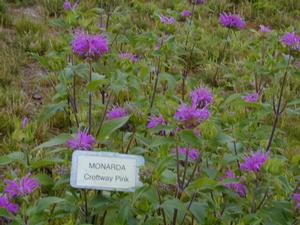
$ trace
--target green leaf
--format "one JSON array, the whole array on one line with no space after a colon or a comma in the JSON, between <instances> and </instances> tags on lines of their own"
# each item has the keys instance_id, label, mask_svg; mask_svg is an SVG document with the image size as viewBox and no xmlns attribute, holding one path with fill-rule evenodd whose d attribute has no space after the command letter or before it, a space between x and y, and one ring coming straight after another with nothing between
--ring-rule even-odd
<instances>
[{"instance_id":1,"label":"green leaf","mask_svg":"<svg viewBox=\"0 0 300 225\"><path fill-rule=\"evenodd\" d=\"M225 101L224 101L222 105L223 107L226 106L227 106L233 102L237 100L240 100L241 98L241 94L235 94L237 93L230 95L232 96L227 97Z\"/></svg>"},{"instance_id":2,"label":"green leaf","mask_svg":"<svg viewBox=\"0 0 300 225\"><path fill-rule=\"evenodd\" d=\"M31 162L30 166L32 169L41 168L42 168L54 165L63 163L64 161L63 159L59 158L47 158L43 159L34 161Z\"/></svg>"},{"instance_id":3,"label":"green leaf","mask_svg":"<svg viewBox=\"0 0 300 225\"><path fill-rule=\"evenodd\" d=\"M25 154L22 152L13 152L7 155L3 156L0 157L0 166L2 166L10 164L10 163L18 161L19 162L24 162L25 160Z\"/></svg>"},{"instance_id":4,"label":"green leaf","mask_svg":"<svg viewBox=\"0 0 300 225\"><path fill-rule=\"evenodd\" d=\"M48 141L43 143L36 147L35 146L35 150L41 149L43 148L47 148L63 144L71 137L70 134L62 133Z\"/></svg>"},{"instance_id":5,"label":"green leaf","mask_svg":"<svg viewBox=\"0 0 300 225\"><path fill-rule=\"evenodd\" d=\"M193 202L190 208L190 210L193 215L196 219L199 224L204 224L207 210L208 206L206 202Z\"/></svg>"},{"instance_id":6,"label":"green leaf","mask_svg":"<svg viewBox=\"0 0 300 225\"><path fill-rule=\"evenodd\" d=\"M232 143L234 140L232 137L221 132L219 132L216 138L219 143L221 144Z\"/></svg>"},{"instance_id":7,"label":"green leaf","mask_svg":"<svg viewBox=\"0 0 300 225\"><path fill-rule=\"evenodd\" d=\"M150 146L151 148L156 147L167 144L172 144L174 143L174 139L171 137L163 137L165 136L159 137L159 136L155 138Z\"/></svg>"},{"instance_id":8,"label":"green leaf","mask_svg":"<svg viewBox=\"0 0 300 225\"><path fill-rule=\"evenodd\" d=\"M187 208L186 208L185 204L178 199L174 198L175 199L170 199L165 201L161 206L165 211L166 214L168 218L171 218L173 214L174 209L177 209L178 211L178 220L179 222L182 218L182 215L187 212Z\"/></svg>"},{"instance_id":9,"label":"green leaf","mask_svg":"<svg viewBox=\"0 0 300 225\"><path fill-rule=\"evenodd\" d=\"M49 25L51 26L63 28L67 27L67 25L64 21L63 19L55 18L56 19L52 19L49 21Z\"/></svg>"},{"instance_id":10,"label":"green leaf","mask_svg":"<svg viewBox=\"0 0 300 225\"><path fill-rule=\"evenodd\" d=\"M187 208L186 208L185 204L178 199L174 198L175 199L170 199L165 201L161 206L163 208L169 210L171 209L172 210L176 209L183 212L187 212Z\"/></svg>"},{"instance_id":11,"label":"green leaf","mask_svg":"<svg viewBox=\"0 0 300 225\"><path fill-rule=\"evenodd\" d=\"M238 157L232 154L226 153L225 152L223 159L224 162L222 163L227 164L235 161L239 158Z\"/></svg>"},{"instance_id":12,"label":"green leaf","mask_svg":"<svg viewBox=\"0 0 300 225\"><path fill-rule=\"evenodd\" d=\"M44 173L40 173L36 175L36 178L38 178L39 182L42 186L53 186L54 184L53 179L48 175Z\"/></svg>"},{"instance_id":13,"label":"green leaf","mask_svg":"<svg viewBox=\"0 0 300 225\"><path fill-rule=\"evenodd\" d=\"M41 122L46 121L56 114L59 111L63 110L63 108L67 106L67 103L65 101L61 101L61 102L54 104L50 104L44 107L39 115L38 121L39 120Z\"/></svg>"},{"instance_id":14,"label":"green leaf","mask_svg":"<svg viewBox=\"0 0 300 225\"><path fill-rule=\"evenodd\" d=\"M88 75L89 71L89 67L87 63L81 63L73 66L73 70L75 73L77 75L83 78L84 78Z\"/></svg>"},{"instance_id":15,"label":"green leaf","mask_svg":"<svg viewBox=\"0 0 300 225\"><path fill-rule=\"evenodd\" d=\"M218 182L209 178L205 177L203 178L201 178L196 180L190 184L189 189L201 189L210 188L208 189L212 188L218 184Z\"/></svg>"},{"instance_id":16,"label":"green leaf","mask_svg":"<svg viewBox=\"0 0 300 225\"><path fill-rule=\"evenodd\" d=\"M123 117L106 121L104 122L101 130L97 138L98 140L102 140L102 141L109 138L110 135L115 131L120 128L129 120L130 116L125 116L127 117Z\"/></svg>"},{"instance_id":17,"label":"green leaf","mask_svg":"<svg viewBox=\"0 0 300 225\"><path fill-rule=\"evenodd\" d=\"M127 78L128 76L127 74L118 70L116 73L114 73L111 79L111 88L114 93L119 94L120 91L125 90L128 88Z\"/></svg>"},{"instance_id":18,"label":"green leaf","mask_svg":"<svg viewBox=\"0 0 300 225\"><path fill-rule=\"evenodd\" d=\"M144 222L144 225L153 225L162 224L163 223L162 219L158 218L151 218L147 220L145 224Z\"/></svg>"},{"instance_id":19,"label":"green leaf","mask_svg":"<svg viewBox=\"0 0 300 225\"><path fill-rule=\"evenodd\" d=\"M199 137L195 136L194 132L191 130L183 130L178 133L180 134L178 134L181 139L181 141L182 141L186 144L190 146L198 147L199 149L199 144L201 147L201 141Z\"/></svg>"},{"instance_id":20,"label":"green leaf","mask_svg":"<svg viewBox=\"0 0 300 225\"><path fill-rule=\"evenodd\" d=\"M125 200L121 202L120 203L120 207L118 217L118 224L128 224L128 222L127 222L129 217L130 207L130 202L126 200Z\"/></svg>"},{"instance_id":21,"label":"green leaf","mask_svg":"<svg viewBox=\"0 0 300 225\"><path fill-rule=\"evenodd\" d=\"M159 174L163 173L165 170L166 169L173 164L174 164L175 160L174 162L174 158L173 156L169 156L164 158L158 163L156 170L158 173Z\"/></svg>"},{"instance_id":22,"label":"green leaf","mask_svg":"<svg viewBox=\"0 0 300 225\"><path fill-rule=\"evenodd\" d=\"M106 84L108 83L107 79L106 81L104 77L103 79L94 80L88 83L87 85L87 89L90 91L94 91L98 90L101 86Z\"/></svg>"},{"instance_id":23,"label":"green leaf","mask_svg":"<svg viewBox=\"0 0 300 225\"><path fill-rule=\"evenodd\" d=\"M176 85L176 80L173 75L165 72L159 74L160 80L161 81L167 81L168 83L168 89L171 91L173 91Z\"/></svg>"},{"instance_id":24,"label":"green leaf","mask_svg":"<svg viewBox=\"0 0 300 225\"><path fill-rule=\"evenodd\" d=\"M39 200L36 205L36 210L34 211L39 212L45 211L44 210L49 208L51 205L61 203L65 201L64 199L58 197L50 196L51 197L46 197Z\"/></svg>"},{"instance_id":25,"label":"green leaf","mask_svg":"<svg viewBox=\"0 0 300 225\"><path fill-rule=\"evenodd\" d=\"M6 219L11 219L12 217L12 215L8 212L6 208L0 208L0 218L3 217L8 218Z\"/></svg>"}]
</instances>

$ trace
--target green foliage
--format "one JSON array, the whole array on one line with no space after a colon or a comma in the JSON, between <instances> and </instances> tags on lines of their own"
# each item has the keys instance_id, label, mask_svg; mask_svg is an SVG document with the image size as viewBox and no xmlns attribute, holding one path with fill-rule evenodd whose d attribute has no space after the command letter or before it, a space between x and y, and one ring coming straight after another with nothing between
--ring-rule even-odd
<instances>
[{"instance_id":1,"label":"green foliage","mask_svg":"<svg viewBox=\"0 0 300 225\"><path fill-rule=\"evenodd\" d=\"M299 212L295 210L295 202L291 196L297 189L300 176L299 106L300 76L299 70L294 64L299 58L299 53L290 53L280 42L281 35L287 31L299 32L299 3L294 0L254 0L211 0L206 3L193 6L190 1L144 0L121 1L99 0L80 1L78 7L63 11L63 0L51 0L35 1L37 7L43 7L44 15L37 18L24 12L34 1L0 1L0 23L6 30L0 34L0 165L1 179L17 179L30 171L33 177L38 178L41 187L32 194L10 200L20 205L21 209L15 216L0 208L0 217L13 218L12 224L23 224L25 219L30 224L104 224L109 225L210 224L267 224L290 225L299 221ZM77 131L89 130L97 142L91 150L136 154L144 157L147 163L139 172L143 186L131 193L74 189L70 185L71 150L64 144L71 138L77 138ZM206 107L211 113L208 119L188 128L174 116L181 103L191 106L190 92L199 87L206 87L214 94L214 101ZM92 62L73 55L70 44L79 27L91 34L100 34L106 36L109 42L109 52ZM273 109L277 105L286 68L288 72L281 106L286 107L278 119L268 159L258 171L242 171L239 166L252 151L265 151L275 120ZM246 19L247 27L242 30L229 30L218 23L218 16L222 11L239 13ZM108 120L107 113L117 105L125 108L129 115ZM166 122L148 129L149 117L163 115ZM258 102L246 102L244 96L259 90L260 94ZM159 15L174 16L176 24L162 24ZM181 147L194 149L198 155L186 155L183 151L176 155L176 149ZM137 62L119 57L120 52L129 52L137 56ZM259 31L259 24L270 25L273 31L262 35ZM179 15L185 9L194 10L194 15L186 18ZM244 197L236 188L237 182L246 187ZM29 117L29 124L24 128L21 124L23 116ZM234 172L235 177L224 177L227 170ZM40 64L41 76L33 67ZM288 54L292 54L292 63L288 64ZM89 129L88 118L92 116L92 125ZM20 15L14 15L16 8Z\"/></svg>"}]
</instances>

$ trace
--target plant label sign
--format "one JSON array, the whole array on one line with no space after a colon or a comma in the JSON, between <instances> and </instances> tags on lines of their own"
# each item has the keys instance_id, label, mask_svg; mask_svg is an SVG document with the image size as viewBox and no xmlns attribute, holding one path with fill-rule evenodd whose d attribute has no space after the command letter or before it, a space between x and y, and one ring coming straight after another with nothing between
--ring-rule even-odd
<instances>
[{"instance_id":1,"label":"plant label sign","mask_svg":"<svg viewBox=\"0 0 300 225\"><path fill-rule=\"evenodd\" d=\"M142 186L142 184L139 179L139 168L144 165L145 159L141 156L108 152L78 151L73 152L72 159L72 163L70 183L72 187L77 188L89 189L106 190L120 191L125 192L133 192L137 187Z\"/></svg>"}]
</instances>

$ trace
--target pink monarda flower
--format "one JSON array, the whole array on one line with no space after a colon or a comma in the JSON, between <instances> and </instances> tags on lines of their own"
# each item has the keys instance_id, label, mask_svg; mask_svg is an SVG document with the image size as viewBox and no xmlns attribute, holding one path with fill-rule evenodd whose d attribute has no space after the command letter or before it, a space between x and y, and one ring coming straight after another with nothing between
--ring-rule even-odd
<instances>
[{"instance_id":1,"label":"pink monarda flower","mask_svg":"<svg viewBox=\"0 0 300 225\"><path fill-rule=\"evenodd\" d=\"M269 156L265 153L259 151L257 152L252 152L251 156L246 156L244 159L244 163L241 163L240 165L240 169L245 171L249 171L258 172L263 164L264 164L268 157Z\"/></svg>"},{"instance_id":2,"label":"pink monarda flower","mask_svg":"<svg viewBox=\"0 0 300 225\"><path fill-rule=\"evenodd\" d=\"M174 118L180 120L180 123L186 128L190 129L194 128L200 124L202 122L206 120L210 117L210 113L208 109L204 108L202 109L198 109L194 106L189 107L184 104L183 103L174 115Z\"/></svg>"},{"instance_id":3,"label":"pink monarda flower","mask_svg":"<svg viewBox=\"0 0 300 225\"><path fill-rule=\"evenodd\" d=\"M63 5L64 9L67 10L68 10L72 9L72 5L70 1L68 0L66 0Z\"/></svg>"},{"instance_id":4,"label":"pink monarda flower","mask_svg":"<svg viewBox=\"0 0 300 225\"><path fill-rule=\"evenodd\" d=\"M195 2L195 4L205 4L206 2L206 0L194 0Z\"/></svg>"},{"instance_id":5,"label":"pink monarda flower","mask_svg":"<svg viewBox=\"0 0 300 225\"><path fill-rule=\"evenodd\" d=\"M121 53L123 52L119 53L119 58L120 60L124 59L128 59L132 62L137 62L138 58L137 56L129 52L127 52Z\"/></svg>"},{"instance_id":6,"label":"pink monarda flower","mask_svg":"<svg viewBox=\"0 0 300 225\"><path fill-rule=\"evenodd\" d=\"M26 117L25 116L22 120L21 127L23 129L25 129L29 121L30 120Z\"/></svg>"},{"instance_id":7,"label":"pink monarda flower","mask_svg":"<svg viewBox=\"0 0 300 225\"><path fill-rule=\"evenodd\" d=\"M246 25L244 20L239 15L229 14L228 14L224 12L220 14L219 21L224 27L240 29L243 29L245 26Z\"/></svg>"},{"instance_id":8,"label":"pink monarda flower","mask_svg":"<svg viewBox=\"0 0 300 225\"><path fill-rule=\"evenodd\" d=\"M19 210L19 206L16 204L10 202L9 199L4 196L0 196L0 208L4 208L9 212L13 214L16 214ZM0 221L1 223L1 219Z\"/></svg>"},{"instance_id":9,"label":"pink monarda flower","mask_svg":"<svg viewBox=\"0 0 300 225\"><path fill-rule=\"evenodd\" d=\"M244 101L249 102L258 102L259 98L259 94L257 93L252 93L248 95L243 97Z\"/></svg>"},{"instance_id":10,"label":"pink monarda flower","mask_svg":"<svg viewBox=\"0 0 300 225\"><path fill-rule=\"evenodd\" d=\"M272 31L268 26L260 25L260 32L263 33L270 33Z\"/></svg>"},{"instance_id":11,"label":"pink monarda flower","mask_svg":"<svg viewBox=\"0 0 300 225\"><path fill-rule=\"evenodd\" d=\"M163 117L162 115L157 116L151 115L153 116L150 116L148 121L147 128L150 129L154 128L158 125L165 125L166 123L166 122Z\"/></svg>"},{"instance_id":12,"label":"pink monarda flower","mask_svg":"<svg viewBox=\"0 0 300 225\"><path fill-rule=\"evenodd\" d=\"M189 17L191 14L190 10L184 10L181 12L181 16L184 17Z\"/></svg>"},{"instance_id":13,"label":"pink monarda flower","mask_svg":"<svg viewBox=\"0 0 300 225\"><path fill-rule=\"evenodd\" d=\"M199 156L199 153L197 149L192 149L194 148L190 149L185 147L180 147L179 149L178 147L178 152L180 155L184 155L185 156L187 154L189 158L193 160L197 160ZM176 149L173 149L172 153L175 154L176 154Z\"/></svg>"},{"instance_id":14,"label":"pink monarda flower","mask_svg":"<svg viewBox=\"0 0 300 225\"><path fill-rule=\"evenodd\" d=\"M200 87L190 92L190 97L192 101L192 105L196 107L201 109L205 107L209 104L213 102L213 95L210 91L203 87Z\"/></svg>"},{"instance_id":15,"label":"pink monarda flower","mask_svg":"<svg viewBox=\"0 0 300 225\"><path fill-rule=\"evenodd\" d=\"M176 23L176 22L175 18L171 17L167 17L163 15L158 16L160 17L160 21L165 24L172 24Z\"/></svg>"},{"instance_id":16,"label":"pink monarda flower","mask_svg":"<svg viewBox=\"0 0 300 225\"><path fill-rule=\"evenodd\" d=\"M228 182L230 183L225 183L224 186L231 189L240 195L240 197L245 197L246 195L246 191L247 189L245 185L239 182ZM234 175L233 171L229 170L225 172L224 177L225 178L236 178L235 173Z\"/></svg>"},{"instance_id":17,"label":"pink monarda flower","mask_svg":"<svg viewBox=\"0 0 300 225\"><path fill-rule=\"evenodd\" d=\"M298 69L300 69L300 61L297 61L295 64Z\"/></svg>"},{"instance_id":18,"label":"pink monarda flower","mask_svg":"<svg viewBox=\"0 0 300 225\"><path fill-rule=\"evenodd\" d=\"M66 146L70 147L73 150L91 150L94 144L95 146L96 142L95 138L91 135L86 132L88 131L79 131L77 134L77 136L71 139L66 142Z\"/></svg>"},{"instance_id":19,"label":"pink monarda flower","mask_svg":"<svg viewBox=\"0 0 300 225\"><path fill-rule=\"evenodd\" d=\"M100 57L109 51L108 42L106 38L100 35L94 35L82 34L82 33L77 35L71 43L72 49L74 54L75 54L80 58L87 60L95 60Z\"/></svg>"},{"instance_id":20,"label":"pink monarda flower","mask_svg":"<svg viewBox=\"0 0 300 225\"><path fill-rule=\"evenodd\" d=\"M111 110L107 113L107 119L110 120L118 118L127 116L128 114L128 112L126 108L123 108L119 106L113 106Z\"/></svg>"},{"instance_id":21,"label":"pink monarda flower","mask_svg":"<svg viewBox=\"0 0 300 225\"><path fill-rule=\"evenodd\" d=\"M300 208L300 194L294 193L292 196L292 197L296 203L296 206L299 210Z\"/></svg>"},{"instance_id":22,"label":"pink monarda flower","mask_svg":"<svg viewBox=\"0 0 300 225\"><path fill-rule=\"evenodd\" d=\"M72 7L72 5L70 1L68 0L66 0L63 5L63 6L65 10L69 10L73 8L76 8L78 6L79 0L76 1Z\"/></svg>"},{"instance_id":23,"label":"pink monarda flower","mask_svg":"<svg viewBox=\"0 0 300 225\"><path fill-rule=\"evenodd\" d=\"M285 33L281 38L281 43L289 48L293 50L299 50L300 52L300 36L296 34L293 32L287 32L289 33Z\"/></svg>"},{"instance_id":24,"label":"pink monarda flower","mask_svg":"<svg viewBox=\"0 0 300 225\"><path fill-rule=\"evenodd\" d=\"M30 173L26 175L27 176L21 178L20 181L21 182L18 182L14 180L5 180L4 183L5 184L4 193L8 195L10 199L11 198L15 197L24 196L30 194L36 189L39 187L39 182L37 178L29 178L29 177L31 174Z\"/></svg>"}]
</instances>

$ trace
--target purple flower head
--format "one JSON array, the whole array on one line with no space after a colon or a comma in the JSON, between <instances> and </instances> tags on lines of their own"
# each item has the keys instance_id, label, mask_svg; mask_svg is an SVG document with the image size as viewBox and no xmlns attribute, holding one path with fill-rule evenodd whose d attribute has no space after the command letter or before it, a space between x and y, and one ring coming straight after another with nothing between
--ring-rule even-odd
<instances>
[{"instance_id":1,"label":"purple flower head","mask_svg":"<svg viewBox=\"0 0 300 225\"><path fill-rule=\"evenodd\" d=\"M191 14L190 10L184 10L181 12L181 16L184 17L189 17Z\"/></svg>"},{"instance_id":2,"label":"purple flower head","mask_svg":"<svg viewBox=\"0 0 300 225\"><path fill-rule=\"evenodd\" d=\"M260 32L263 33L270 33L272 31L268 26L260 25Z\"/></svg>"},{"instance_id":3,"label":"purple flower head","mask_svg":"<svg viewBox=\"0 0 300 225\"><path fill-rule=\"evenodd\" d=\"M126 108L123 108L119 106L113 106L111 110L107 113L107 119L110 120L118 118L127 116L128 114L128 112Z\"/></svg>"},{"instance_id":4,"label":"purple flower head","mask_svg":"<svg viewBox=\"0 0 300 225\"><path fill-rule=\"evenodd\" d=\"M224 177L227 178L235 178L235 175L233 171L232 170L228 170L224 173Z\"/></svg>"},{"instance_id":5,"label":"purple flower head","mask_svg":"<svg viewBox=\"0 0 300 225\"><path fill-rule=\"evenodd\" d=\"M202 109L198 109L194 106L189 107L184 104L183 103L174 115L174 118L180 120L181 124L186 128L190 129L194 128L200 124L202 122L206 120L210 117L210 113L208 109L204 108Z\"/></svg>"},{"instance_id":6,"label":"purple flower head","mask_svg":"<svg viewBox=\"0 0 300 225\"><path fill-rule=\"evenodd\" d=\"M36 189L40 186L37 178L30 178L28 177L32 174L29 173L24 177L21 178L19 186L20 190L20 193L21 191L22 195L26 195L30 194Z\"/></svg>"},{"instance_id":7,"label":"purple flower head","mask_svg":"<svg viewBox=\"0 0 300 225\"><path fill-rule=\"evenodd\" d=\"M8 210L7 211L13 214L16 214L19 210L19 206L16 204L10 202L9 199L8 199L4 196L0 196L0 208L4 208ZM0 221L1 223L1 219Z\"/></svg>"},{"instance_id":8,"label":"purple flower head","mask_svg":"<svg viewBox=\"0 0 300 225\"><path fill-rule=\"evenodd\" d=\"M193 160L197 160L199 156L199 153L197 149L189 149L184 147L180 147L179 149L178 147L178 153L185 156L187 154L189 158ZM173 149L172 153L175 154L176 154L176 149Z\"/></svg>"},{"instance_id":9,"label":"purple flower head","mask_svg":"<svg viewBox=\"0 0 300 225\"><path fill-rule=\"evenodd\" d=\"M176 22L175 18L171 17L167 17L163 15L158 16L160 17L160 21L165 24L172 24L176 23Z\"/></svg>"},{"instance_id":10,"label":"purple flower head","mask_svg":"<svg viewBox=\"0 0 300 225\"><path fill-rule=\"evenodd\" d=\"M298 69L300 69L300 61L297 61L295 64Z\"/></svg>"},{"instance_id":11,"label":"purple flower head","mask_svg":"<svg viewBox=\"0 0 300 225\"><path fill-rule=\"evenodd\" d=\"M16 197L23 196L30 194L37 188L39 187L39 182L37 178L30 178L28 177L32 174L28 173L24 178L23 176L20 180L20 182L18 182L14 180L5 180L4 183L5 184L4 193L6 193L9 197L10 198Z\"/></svg>"},{"instance_id":12,"label":"purple flower head","mask_svg":"<svg viewBox=\"0 0 300 225\"><path fill-rule=\"evenodd\" d=\"M251 156L247 156L244 158L244 162L240 164L240 169L245 171L249 171L258 172L263 164L264 164L268 157L269 156L265 153L259 151L257 152L252 152Z\"/></svg>"},{"instance_id":13,"label":"purple flower head","mask_svg":"<svg viewBox=\"0 0 300 225\"><path fill-rule=\"evenodd\" d=\"M95 138L91 135L86 132L88 131L79 131L76 137L67 141L66 144L69 147L73 150L91 150L93 146L94 144L95 146L96 142Z\"/></svg>"},{"instance_id":14,"label":"purple flower head","mask_svg":"<svg viewBox=\"0 0 300 225\"><path fill-rule=\"evenodd\" d=\"M194 0L195 2L195 4L205 4L206 2L206 0Z\"/></svg>"},{"instance_id":15,"label":"purple flower head","mask_svg":"<svg viewBox=\"0 0 300 225\"><path fill-rule=\"evenodd\" d=\"M78 55L80 58L88 60L95 60L100 57L109 51L108 42L106 38L100 35L92 35L84 34L80 33L82 34L77 35L71 43L72 48L74 54Z\"/></svg>"},{"instance_id":16,"label":"purple flower head","mask_svg":"<svg viewBox=\"0 0 300 225\"><path fill-rule=\"evenodd\" d=\"M245 26L246 25L244 20L238 15L232 14L228 14L224 12L220 14L219 21L224 27L240 29L243 29Z\"/></svg>"},{"instance_id":17,"label":"purple flower head","mask_svg":"<svg viewBox=\"0 0 300 225\"><path fill-rule=\"evenodd\" d=\"M299 210L300 208L300 194L294 193L292 196L292 197L296 203L296 206Z\"/></svg>"},{"instance_id":18,"label":"purple flower head","mask_svg":"<svg viewBox=\"0 0 300 225\"><path fill-rule=\"evenodd\" d=\"M130 62L136 62L138 59L139 58L135 55L129 52L127 52L121 53L123 52L119 53L119 58L120 60L124 59L128 59L132 61Z\"/></svg>"},{"instance_id":19,"label":"purple flower head","mask_svg":"<svg viewBox=\"0 0 300 225\"><path fill-rule=\"evenodd\" d=\"M282 44L287 46L288 47L293 50L299 50L300 52L300 36L296 34L293 32L287 32L289 33L285 33L281 38L281 42Z\"/></svg>"},{"instance_id":20,"label":"purple flower head","mask_svg":"<svg viewBox=\"0 0 300 225\"><path fill-rule=\"evenodd\" d=\"M73 8L76 8L78 6L79 2L79 0L76 1L72 7L72 5L70 1L68 0L66 0L63 5L63 6L65 10L69 10Z\"/></svg>"},{"instance_id":21,"label":"purple flower head","mask_svg":"<svg viewBox=\"0 0 300 225\"><path fill-rule=\"evenodd\" d=\"M205 88L201 87L198 88L190 92L190 97L192 101L192 105L196 107L201 109L205 107L209 104L213 102L213 95L210 91Z\"/></svg>"},{"instance_id":22,"label":"purple flower head","mask_svg":"<svg viewBox=\"0 0 300 225\"><path fill-rule=\"evenodd\" d=\"M30 120L26 117L25 116L22 120L21 128L24 129L25 129L29 121Z\"/></svg>"},{"instance_id":23,"label":"purple flower head","mask_svg":"<svg viewBox=\"0 0 300 225\"><path fill-rule=\"evenodd\" d=\"M259 98L259 94L257 93L252 93L248 95L243 97L244 101L249 102L258 102Z\"/></svg>"},{"instance_id":24,"label":"purple flower head","mask_svg":"<svg viewBox=\"0 0 300 225\"><path fill-rule=\"evenodd\" d=\"M20 192L19 191L19 185L17 181L13 180L5 180L4 183L5 185L4 190L3 192L8 195L9 198L12 198L16 196L19 196Z\"/></svg>"},{"instance_id":25,"label":"purple flower head","mask_svg":"<svg viewBox=\"0 0 300 225\"><path fill-rule=\"evenodd\" d=\"M66 0L63 5L64 9L66 10L70 10L72 7L72 5L70 1L68 0Z\"/></svg>"},{"instance_id":26,"label":"purple flower head","mask_svg":"<svg viewBox=\"0 0 300 225\"><path fill-rule=\"evenodd\" d=\"M224 186L231 189L240 195L240 197L245 197L246 195L246 191L247 189L245 185L239 182L228 182L230 183L225 183ZM234 175L233 171L229 170L225 172L224 177L225 178L236 178L235 173Z\"/></svg>"},{"instance_id":27,"label":"purple flower head","mask_svg":"<svg viewBox=\"0 0 300 225\"><path fill-rule=\"evenodd\" d=\"M156 116L153 115L149 117L149 122L148 120L147 128L150 129L154 128L158 125L165 125L166 123L166 122L163 117L162 115Z\"/></svg>"}]
</instances>

